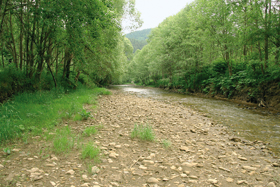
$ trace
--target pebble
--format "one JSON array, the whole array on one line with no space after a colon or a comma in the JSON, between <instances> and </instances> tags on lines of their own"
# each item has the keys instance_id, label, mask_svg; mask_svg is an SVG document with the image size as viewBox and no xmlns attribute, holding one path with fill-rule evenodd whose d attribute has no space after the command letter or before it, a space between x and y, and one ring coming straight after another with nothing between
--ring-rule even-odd
<instances>
[{"instance_id":1,"label":"pebble","mask_svg":"<svg viewBox=\"0 0 280 187\"><path fill-rule=\"evenodd\" d=\"M5 167L1 164L0 163L0 168L4 168Z\"/></svg>"},{"instance_id":2,"label":"pebble","mask_svg":"<svg viewBox=\"0 0 280 187\"><path fill-rule=\"evenodd\" d=\"M257 170L257 168L248 166L243 166L242 168L246 170L253 171Z\"/></svg>"},{"instance_id":3,"label":"pebble","mask_svg":"<svg viewBox=\"0 0 280 187\"><path fill-rule=\"evenodd\" d=\"M140 165L139 168L140 169L146 170L148 168L142 165Z\"/></svg>"},{"instance_id":4,"label":"pebble","mask_svg":"<svg viewBox=\"0 0 280 187\"><path fill-rule=\"evenodd\" d=\"M230 183L231 183L235 180L231 178L227 178L226 181Z\"/></svg>"},{"instance_id":5,"label":"pebble","mask_svg":"<svg viewBox=\"0 0 280 187\"><path fill-rule=\"evenodd\" d=\"M247 184L248 182L245 180L241 180L237 181L238 186L239 185L243 184Z\"/></svg>"},{"instance_id":6,"label":"pebble","mask_svg":"<svg viewBox=\"0 0 280 187\"><path fill-rule=\"evenodd\" d=\"M237 158L243 161L247 161L248 159L244 157L239 157Z\"/></svg>"},{"instance_id":7,"label":"pebble","mask_svg":"<svg viewBox=\"0 0 280 187\"><path fill-rule=\"evenodd\" d=\"M148 179L147 182L148 183L154 184L159 182L158 179L157 179L153 177L152 177Z\"/></svg>"},{"instance_id":8,"label":"pebble","mask_svg":"<svg viewBox=\"0 0 280 187\"><path fill-rule=\"evenodd\" d=\"M214 179L208 179L208 183L209 182L212 184L217 184L218 182L218 180Z\"/></svg>"},{"instance_id":9,"label":"pebble","mask_svg":"<svg viewBox=\"0 0 280 187\"><path fill-rule=\"evenodd\" d=\"M52 181L50 181L50 182L52 186L56 186L56 183Z\"/></svg>"},{"instance_id":10,"label":"pebble","mask_svg":"<svg viewBox=\"0 0 280 187\"><path fill-rule=\"evenodd\" d=\"M66 174L73 175L75 174L75 171L74 170L70 170L66 172Z\"/></svg>"},{"instance_id":11,"label":"pebble","mask_svg":"<svg viewBox=\"0 0 280 187\"><path fill-rule=\"evenodd\" d=\"M101 171L100 170L97 166L93 166L91 170L93 172L91 173L97 174Z\"/></svg>"},{"instance_id":12,"label":"pebble","mask_svg":"<svg viewBox=\"0 0 280 187\"><path fill-rule=\"evenodd\" d=\"M267 187L276 187L275 183L273 182L269 182L271 183L268 183Z\"/></svg>"}]
</instances>

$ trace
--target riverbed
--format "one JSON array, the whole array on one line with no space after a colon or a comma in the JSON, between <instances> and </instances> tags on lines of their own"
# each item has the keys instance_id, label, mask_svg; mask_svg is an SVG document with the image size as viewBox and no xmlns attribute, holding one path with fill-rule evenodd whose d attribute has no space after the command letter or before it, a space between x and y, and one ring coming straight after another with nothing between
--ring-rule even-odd
<instances>
[{"instance_id":1,"label":"riverbed","mask_svg":"<svg viewBox=\"0 0 280 187\"><path fill-rule=\"evenodd\" d=\"M261 141L267 144L267 145L272 151L278 155L280 154L280 116L276 114L272 114L266 111L256 109L252 110L245 106L240 104L227 101L209 98L204 98L191 95L187 95L169 92L162 89L157 88L145 87L130 85L116 85L109 88L114 89L121 90L124 92L128 92L133 93L140 97L150 98L167 102L177 102L191 108L204 114L208 117L220 124L227 126L229 130L230 130L237 135L251 141Z\"/></svg>"}]
</instances>

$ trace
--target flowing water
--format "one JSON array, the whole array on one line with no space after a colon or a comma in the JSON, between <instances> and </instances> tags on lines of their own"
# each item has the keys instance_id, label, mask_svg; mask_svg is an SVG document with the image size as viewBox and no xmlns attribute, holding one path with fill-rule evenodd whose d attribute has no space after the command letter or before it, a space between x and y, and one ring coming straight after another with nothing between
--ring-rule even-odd
<instances>
[{"instance_id":1,"label":"flowing water","mask_svg":"<svg viewBox=\"0 0 280 187\"><path fill-rule=\"evenodd\" d=\"M269 144L268 148L269 147L278 155L280 155L280 114L272 114L266 111L260 110L252 110L244 109L244 106L240 106L240 104L227 101L220 100L208 98L203 98L195 96L172 93L158 88L142 87L130 85L120 85L116 86L111 86L111 89L116 89L121 90L124 92L130 92L134 93L140 97L146 97L161 100L173 102L178 102L206 114L217 122L222 124L226 126L234 132L239 136L251 141L259 140Z\"/></svg>"}]
</instances>

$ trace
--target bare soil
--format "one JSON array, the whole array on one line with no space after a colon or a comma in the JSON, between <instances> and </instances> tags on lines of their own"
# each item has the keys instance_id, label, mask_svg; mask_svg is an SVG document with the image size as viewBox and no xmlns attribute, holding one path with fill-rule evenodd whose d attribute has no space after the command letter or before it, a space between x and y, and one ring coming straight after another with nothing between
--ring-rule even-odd
<instances>
[{"instance_id":1,"label":"bare soil","mask_svg":"<svg viewBox=\"0 0 280 187\"><path fill-rule=\"evenodd\" d=\"M93 167L94 160L81 160L81 151L77 146L68 154L55 155L52 151L52 140L46 141L43 136L32 137L28 142L15 144L11 154L7 155L2 152L0 156L0 186L21 186L25 187L42 186L63 186L76 187L81 186L108 187L112 186L133 187L148 187L165 186L176 187L199 186L243 186L266 187L280 186L280 161L278 157L273 157L271 152L262 141L250 142L235 136L225 127L212 121L204 115L177 103L171 103L167 101L158 101L146 98L141 98L129 93L122 93L118 91L112 91L112 96L99 96L99 105L94 114L94 118L79 122L68 121L63 124L69 126L76 135L81 134L86 127L103 125L97 135L84 139L82 143L93 142L101 149L100 162ZM156 141L150 142L131 138L130 134L136 124L147 124L152 126L156 137ZM171 145L166 149L163 144L163 140L170 141ZM85 107L90 110L89 106Z\"/></svg>"}]
</instances>

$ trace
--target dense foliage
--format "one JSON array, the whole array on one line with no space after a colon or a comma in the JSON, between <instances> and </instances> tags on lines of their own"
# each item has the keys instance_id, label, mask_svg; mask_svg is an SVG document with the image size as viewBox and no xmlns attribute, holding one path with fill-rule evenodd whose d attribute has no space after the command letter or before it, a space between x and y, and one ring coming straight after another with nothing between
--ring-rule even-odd
<instances>
[{"instance_id":1,"label":"dense foliage","mask_svg":"<svg viewBox=\"0 0 280 187\"><path fill-rule=\"evenodd\" d=\"M0 7L0 101L4 100L15 93L26 91L45 90L49 90L55 87L63 86L64 88L75 89L79 82L86 84L92 83L98 85L102 85L120 81L123 73L125 64L127 60L126 53L127 40L122 36L121 29L121 23L123 15L129 16L139 20L139 14L134 8L135 1L131 0L49 0L0 0Z\"/></svg>"},{"instance_id":2,"label":"dense foliage","mask_svg":"<svg viewBox=\"0 0 280 187\"><path fill-rule=\"evenodd\" d=\"M135 56L128 66L128 74L134 82L147 85L151 84L162 87L169 88L175 88L184 92L201 92L213 94L222 94L227 97L231 97L238 94L245 94L247 100L255 102L259 99L266 100L265 95L269 88L268 85L275 85L279 91L280 73L280 65L279 61L280 51L280 6L279 1L263 0L265 1L249 0L236 1L214 0L195 0L193 3L188 5L177 14L166 19L159 26L153 30L148 40L148 44L140 51L136 52Z\"/></svg>"}]
</instances>

